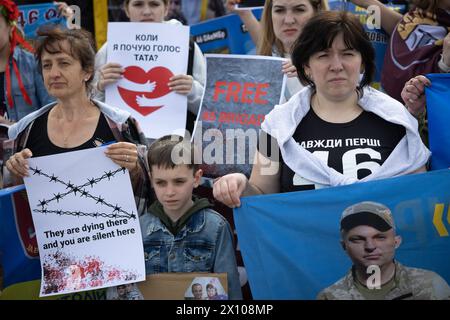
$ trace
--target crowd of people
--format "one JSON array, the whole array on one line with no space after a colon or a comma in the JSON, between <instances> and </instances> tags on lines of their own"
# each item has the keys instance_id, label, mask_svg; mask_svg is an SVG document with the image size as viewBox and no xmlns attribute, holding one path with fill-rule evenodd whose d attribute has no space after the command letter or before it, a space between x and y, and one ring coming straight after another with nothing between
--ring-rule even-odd
<instances>
[{"instance_id":1,"label":"crowd of people","mask_svg":"<svg viewBox=\"0 0 450 320\"><path fill-rule=\"evenodd\" d=\"M285 102L273 108L262 123L260 139L266 142L257 150L251 176L233 172L215 180L212 191L215 199L231 208L239 207L243 196L308 190L425 172L431 155L419 133L417 117L426 114L425 87L431 85L425 73L446 73L450 71L450 1L412 0L411 9L404 16L389 9L379 0L351 0L355 4L365 8L373 5L381 10L381 27L391 36L382 71L382 92L371 87L375 71L375 51L359 19L345 11L329 11L328 0L265 0L261 22L249 11L233 10L238 0L210 1L210 10L200 11L201 1L189 1L190 12L179 0L124 0L123 9L129 21L143 23L192 24L201 20L198 13L213 17L237 12L256 44L258 55L286 58L281 72L287 75ZM229 299L243 299L234 251L233 234L229 224L207 199L195 197L195 189L200 183L203 172L194 162L194 147L181 136L164 136L149 144L136 120L128 112L104 103L104 89L122 78L124 70L118 62L107 62L106 44L96 52L91 35L86 30L55 28L41 30L34 49L25 41L17 28L18 8L12 0L0 0L0 122L9 125L8 139L3 145L2 186L19 185L28 173L28 158L91 148L109 144L105 155L118 165L129 170L139 210L147 274L165 272L227 272ZM187 96L189 113L186 129L192 131L206 82L206 64L199 46L191 41L189 52L191 64L186 73L173 76L167 84L172 92ZM394 278L410 272L391 259L382 285L386 290L376 299L391 299L396 288ZM375 146L338 143L325 151L318 145L304 145L305 140L344 141L357 138L363 141L378 141ZM341 223L342 240L349 249L352 244L351 235L360 224L348 226L342 223L356 210L346 210ZM369 299L373 296L358 293L352 294L333 294L335 288L321 292L321 299ZM355 292L363 287L357 273L348 275L338 286L348 285ZM414 293L404 298L449 299L450 295L445 289L439 294ZM379 225L366 224L374 230L392 233L392 246L397 247L393 224L385 219L388 229L375 229ZM175 148L186 155L187 162L175 163L171 156ZM372 204L366 210L378 215L381 206ZM414 277L434 278L428 273L414 271ZM213 288L206 287L208 294L214 295Z\"/></svg>"}]
</instances>

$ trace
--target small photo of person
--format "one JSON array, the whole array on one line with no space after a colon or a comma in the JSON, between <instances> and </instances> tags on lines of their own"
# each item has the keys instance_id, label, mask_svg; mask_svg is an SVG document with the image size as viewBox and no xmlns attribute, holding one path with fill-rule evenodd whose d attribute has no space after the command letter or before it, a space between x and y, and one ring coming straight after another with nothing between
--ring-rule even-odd
<instances>
[{"instance_id":1,"label":"small photo of person","mask_svg":"<svg viewBox=\"0 0 450 320\"><path fill-rule=\"evenodd\" d=\"M203 288L201 284L199 283L195 283L191 286L193 298L195 300L203 300Z\"/></svg>"},{"instance_id":2,"label":"small photo of person","mask_svg":"<svg viewBox=\"0 0 450 320\"><path fill-rule=\"evenodd\" d=\"M220 282L219 278L215 277L195 277L188 287L185 292L185 300L228 300L228 296Z\"/></svg>"},{"instance_id":3,"label":"small photo of person","mask_svg":"<svg viewBox=\"0 0 450 320\"><path fill-rule=\"evenodd\" d=\"M394 220L390 209L383 204L369 201L363 201L347 207L343 212L340 220L341 246L352 262L352 267L345 276L332 285L322 290L317 297L318 300L450 300L450 287L442 277L433 271L405 266L395 259L395 254L402 242L401 236L397 234ZM372 285L373 275L377 275L376 285ZM374 269L380 272L368 272Z\"/></svg>"},{"instance_id":4,"label":"small photo of person","mask_svg":"<svg viewBox=\"0 0 450 320\"><path fill-rule=\"evenodd\" d=\"M228 296L223 294L218 294L217 288L212 283L208 283L206 286L207 292L207 300L228 300Z\"/></svg>"},{"instance_id":5,"label":"small photo of person","mask_svg":"<svg viewBox=\"0 0 450 320\"><path fill-rule=\"evenodd\" d=\"M126 284L113 287L109 287L107 290L107 300L144 300L144 298L142 294L135 283L130 283Z\"/></svg>"}]
</instances>

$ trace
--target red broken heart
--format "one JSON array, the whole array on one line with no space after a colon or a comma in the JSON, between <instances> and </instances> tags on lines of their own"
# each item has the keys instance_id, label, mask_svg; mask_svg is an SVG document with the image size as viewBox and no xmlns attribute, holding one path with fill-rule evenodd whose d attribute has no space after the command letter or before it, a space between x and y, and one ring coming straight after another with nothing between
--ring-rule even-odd
<instances>
[{"instance_id":1,"label":"red broken heart","mask_svg":"<svg viewBox=\"0 0 450 320\"><path fill-rule=\"evenodd\" d=\"M139 95L149 99L154 99L159 98L171 92L168 85L169 79L174 75L169 69L160 66L153 68L146 72L141 68L137 66L129 66L125 68L123 76L130 81L138 84L155 83L154 91L142 92L128 90L119 86L118 87L119 94L126 103L128 105L144 116L148 115L162 107L163 106L147 106L143 107L139 106L136 99Z\"/></svg>"}]
</instances>

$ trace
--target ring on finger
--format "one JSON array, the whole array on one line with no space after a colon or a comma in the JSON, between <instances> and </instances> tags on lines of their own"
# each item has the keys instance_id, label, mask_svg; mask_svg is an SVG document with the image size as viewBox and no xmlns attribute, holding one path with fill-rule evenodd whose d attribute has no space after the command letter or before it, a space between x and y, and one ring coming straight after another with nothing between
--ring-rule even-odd
<instances>
[{"instance_id":1,"label":"ring on finger","mask_svg":"<svg viewBox=\"0 0 450 320\"><path fill-rule=\"evenodd\" d=\"M127 153L125 156L125 162L128 162L129 160L129 156Z\"/></svg>"}]
</instances>

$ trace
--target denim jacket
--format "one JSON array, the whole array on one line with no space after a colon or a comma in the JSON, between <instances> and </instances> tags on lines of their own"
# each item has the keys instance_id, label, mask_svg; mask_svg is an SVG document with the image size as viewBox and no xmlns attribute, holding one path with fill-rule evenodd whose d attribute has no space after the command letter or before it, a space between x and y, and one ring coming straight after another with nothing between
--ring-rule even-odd
<instances>
[{"instance_id":1,"label":"denim jacket","mask_svg":"<svg viewBox=\"0 0 450 320\"><path fill-rule=\"evenodd\" d=\"M32 101L32 105L26 103L21 92L16 74L13 69L12 62L11 60L10 62L12 94L14 104L12 108L9 107L6 91L6 80L3 88L5 96L8 118L13 121L16 122L28 114L54 101L54 100L48 93L44 85L42 77L38 69L35 57L30 53L20 48L16 47L14 51L13 56L16 62L26 91Z\"/></svg>"},{"instance_id":2,"label":"denim jacket","mask_svg":"<svg viewBox=\"0 0 450 320\"><path fill-rule=\"evenodd\" d=\"M231 229L228 223L223 217L213 210L206 208L194 213L186 224L178 234L174 236L157 217L148 212L140 217L141 228L144 245L146 269L147 274L174 272L202 272L227 273L229 299L242 299L242 296L236 262Z\"/></svg>"}]
</instances>

